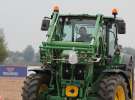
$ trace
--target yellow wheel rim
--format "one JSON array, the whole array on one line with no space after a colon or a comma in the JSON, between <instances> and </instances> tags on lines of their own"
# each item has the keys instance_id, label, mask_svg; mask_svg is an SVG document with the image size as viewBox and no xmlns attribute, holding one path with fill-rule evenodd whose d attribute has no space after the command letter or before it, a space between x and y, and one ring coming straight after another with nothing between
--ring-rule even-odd
<instances>
[{"instance_id":1,"label":"yellow wheel rim","mask_svg":"<svg viewBox=\"0 0 135 100\"><path fill-rule=\"evenodd\" d=\"M120 85L119 84L116 88L115 95L115 100L126 100L124 88Z\"/></svg>"}]
</instances>

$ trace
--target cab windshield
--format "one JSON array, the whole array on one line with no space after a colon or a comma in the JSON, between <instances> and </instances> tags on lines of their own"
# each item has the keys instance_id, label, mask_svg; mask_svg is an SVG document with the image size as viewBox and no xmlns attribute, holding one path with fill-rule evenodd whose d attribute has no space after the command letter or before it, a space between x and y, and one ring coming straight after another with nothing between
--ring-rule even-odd
<instances>
[{"instance_id":1,"label":"cab windshield","mask_svg":"<svg viewBox=\"0 0 135 100\"><path fill-rule=\"evenodd\" d=\"M79 42L90 42L92 39L93 35L92 35L94 31L95 27L96 20L92 19L70 19L70 21L67 17L67 19L65 19L62 26L63 26L62 29L62 41L66 41Z\"/></svg>"}]
</instances>

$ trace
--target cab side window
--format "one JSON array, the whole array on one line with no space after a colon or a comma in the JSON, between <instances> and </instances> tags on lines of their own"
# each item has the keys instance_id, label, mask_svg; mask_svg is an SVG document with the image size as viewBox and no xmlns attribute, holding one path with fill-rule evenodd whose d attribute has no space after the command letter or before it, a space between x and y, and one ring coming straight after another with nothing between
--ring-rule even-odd
<instances>
[{"instance_id":1,"label":"cab side window","mask_svg":"<svg viewBox=\"0 0 135 100\"><path fill-rule=\"evenodd\" d=\"M115 51L115 47L116 45L115 43L116 39L115 41L116 37L116 30L117 32L115 24L112 24L112 26L109 30L109 54L111 57L114 53Z\"/></svg>"}]
</instances>

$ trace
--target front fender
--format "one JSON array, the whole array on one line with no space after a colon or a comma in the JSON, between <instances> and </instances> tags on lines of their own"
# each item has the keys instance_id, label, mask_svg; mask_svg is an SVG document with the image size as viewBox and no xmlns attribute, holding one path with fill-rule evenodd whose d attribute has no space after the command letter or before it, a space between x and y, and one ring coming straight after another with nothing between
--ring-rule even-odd
<instances>
[{"instance_id":1,"label":"front fender","mask_svg":"<svg viewBox=\"0 0 135 100\"><path fill-rule=\"evenodd\" d=\"M44 74L51 75L53 73L53 69L49 67L38 67L34 68L35 67L31 68L28 68L28 72L32 72L31 71L36 73L39 74Z\"/></svg>"}]
</instances>

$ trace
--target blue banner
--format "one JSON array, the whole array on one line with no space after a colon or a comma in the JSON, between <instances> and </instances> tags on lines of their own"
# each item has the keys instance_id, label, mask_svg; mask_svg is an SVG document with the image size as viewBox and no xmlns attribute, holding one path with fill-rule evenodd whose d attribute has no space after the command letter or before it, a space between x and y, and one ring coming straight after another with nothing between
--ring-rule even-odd
<instances>
[{"instance_id":1,"label":"blue banner","mask_svg":"<svg viewBox=\"0 0 135 100\"><path fill-rule=\"evenodd\" d=\"M2 65L2 67L0 64L0 76L7 77L23 77L27 76L27 67L25 66L6 66Z\"/></svg>"}]
</instances>

